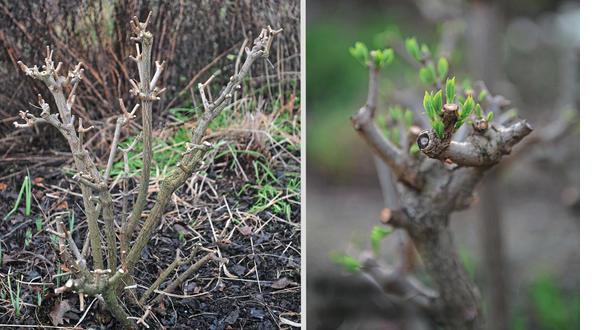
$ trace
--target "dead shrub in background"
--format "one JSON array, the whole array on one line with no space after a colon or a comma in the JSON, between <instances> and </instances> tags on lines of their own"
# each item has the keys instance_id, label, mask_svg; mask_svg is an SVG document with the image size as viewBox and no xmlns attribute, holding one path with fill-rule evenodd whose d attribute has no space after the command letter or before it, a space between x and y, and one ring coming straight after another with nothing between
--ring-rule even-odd
<instances>
[{"instance_id":1,"label":"dead shrub in background","mask_svg":"<svg viewBox=\"0 0 600 330\"><path fill-rule=\"evenodd\" d=\"M248 43L256 37L254 33L267 25L287 27L273 44L271 62L259 63L252 68L252 76L259 76L248 84L260 83L260 90L253 91L268 97L299 92L300 45L299 40L299 5L294 1L261 0L257 1L229 1L225 0L205 1L79 1L67 0L39 1L1 1L0 6L0 63L0 113L3 118L12 118L0 124L0 140L11 132L9 125L18 116L18 111L29 107L29 102L40 94L47 99L51 96L43 84L33 79L24 80L17 64L18 59L28 63L41 63L44 55L39 52L49 44L55 45L54 54L66 63L82 63L87 72L78 89L78 96L73 107L73 113L87 121L114 117L114 109L119 109L118 98L123 97L126 104L134 99L128 95L130 74L135 71L135 64L125 59L136 50L128 39L127 25L131 17L153 10L155 38L151 53L170 64L162 79L165 83L167 100L156 102L154 113L164 115L166 109L178 105L190 105L190 90L200 81L206 80L217 69L232 70L237 61L227 55L238 51L245 39ZM218 74L214 82L223 83L229 78ZM109 141L111 137L109 133L102 137ZM15 139L31 138L29 134ZM46 134L55 134L54 130L48 130Z\"/></svg>"}]
</instances>

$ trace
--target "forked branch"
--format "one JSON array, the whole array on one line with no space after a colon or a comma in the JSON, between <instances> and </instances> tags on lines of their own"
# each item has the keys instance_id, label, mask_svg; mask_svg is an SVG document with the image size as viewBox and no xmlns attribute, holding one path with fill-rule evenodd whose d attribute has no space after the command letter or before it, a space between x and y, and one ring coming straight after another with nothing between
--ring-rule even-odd
<instances>
[{"instance_id":1,"label":"forked branch","mask_svg":"<svg viewBox=\"0 0 600 330\"><path fill-rule=\"evenodd\" d=\"M373 58L369 63L369 85L367 101L351 119L355 129L375 154L381 158L393 171L398 179L413 188L420 189L423 184L423 179L418 172L413 169L408 153L400 149L394 145L386 138L375 124L373 120L377 106L379 95L379 70L374 66Z\"/></svg>"},{"instance_id":2,"label":"forked branch","mask_svg":"<svg viewBox=\"0 0 600 330\"><path fill-rule=\"evenodd\" d=\"M274 30L269 27L267 29L263 29L259 37L254 40L254 44L251 49L247 49L245 62L239 72L230 77L228 84L223 88L216 100L205 109L194 131L190 147L176 167L172 172L160 185L156 203L152 208L136 240L123 263L124 269L130 269L139 259L144 246L146 245L150 238L152 233L158 224L171 197L172 193L188 179L194 172L201 160L203 153L207 146L201 143L209 123L230 103L233 89L238 87L243 77L249 74L251 65L259 58L263 58L268 54L273 38L283 30Z\"/></svg>"}]
</instances>

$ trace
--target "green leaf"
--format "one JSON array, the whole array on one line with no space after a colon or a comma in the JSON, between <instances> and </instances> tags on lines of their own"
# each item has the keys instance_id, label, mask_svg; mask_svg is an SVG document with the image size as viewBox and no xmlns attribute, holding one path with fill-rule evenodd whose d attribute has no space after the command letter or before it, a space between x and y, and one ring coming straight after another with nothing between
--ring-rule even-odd
<instances>
[{"instance_id":1,"label":"green leaf","mask_svg":"<svg viewBox=\"0 0 600 330\"><path fill-rule=\"evenodd\" d=\"M486 98L488 94L487 91L483 90L479 93L478 97L478 101L481 102Z\"/></svg>"},{"instance_id":2,"label":"green leaf","mask_svg":"<svg viewBox=\"0 0 600 330\"><path fill-rule=\"evenodd\" d=\"M424 108L429 119L432 121L435 119L436 115L435 110L432 103L432 97L430 93L426 91L424 96L423 103Z\"/></svg>"},{"instance_id":3,"label":"green leaf","mask_svg":"<svg viewBox=\"0 0 600 330\"><path fill-rule=\"evenodd\" d=\"M444 134L444 125L442 121L438 119L437 119L433 121L432 126L433 129L438 138L442 139Z\"/></svg>"},{"instance_id":4,"label":"green leaf","mask_svg":"<svg viewBox=\"0 0 600 330\"><path fill-rule=\"evenodd\" d=\"M446 103L449 104L454 103L455 95L455 77L454 77L451 79L448 78L446 81Z\"/></svg>"},{"instance_id":5,"label":"green leaf","mask_svg":"<svg viewBox=\"0 0 600 330\"><path fill-rule=\"evenodd\" d=\"M420 150L417 144L415 143L413 144L412 144L409 150L410 155L414 156L418 154Z\"/></svg>"},{"instance_id":6,"label":"green leaf","mask_svg":"<svg viewBox=\"0 0 600 330\"><path fill-rule=\"evenodd\" d=\"M411 111L407 110L404 114L404 123L406 128L408 129L412 126L413 122L413 114Z\"/></svg>"},{"instance_id":7,"label":"green leaf","mask_svg":"<svg viewBox=\"0 0 600 330\"><path fill-rule=\"evenodd\" d=\"M455 124L455 130L459 129L464 123L464 120L460 119L459 118Z\"/></svg>"},{"instance_id":8,"label":"green leaf","mask_svg":"<svg viewBox=\"0 0 600 330\"><path fill-rule=\"evenodd\" d=\"M463 104L462 107L461 111L458 118L464 121L472 112L475 106L473 98L470 95Z\"/></svg>"},{"instance_id":9,"label":"green leaf","mask_svg":"<svg viewBox=\"0 0 600 330\"><path fill-rule=\"evenodd\" d=\"M354 46L355 47L350 47L349 50L350 54L362 64L366 66L369 62L369 53L368 49L364 43L360 42L356 42Z\"/></svg>"},{"instance_id":10,"label":"green leaf","mask_svg":"<svg viewBox=\"0 0 600 330\"><path fill-rule=\"evenodd\" d=\"M422 44L421 47L421 53L424 54L429 54L431 53L427 45L426 44Z\"/></svg>"},{"instance_id":11,"label":"green leaf","mask_svg":"<svg viewBox=\"0 0 600 330\"><path fill-rule=\"evenodd\" d=\"M417 61L421 61L421 52L420 52L418 43L414 37L406 39L405 44L406 49L408 53L409 54Z\"/></svg>"},{"instance_id":12,"label":"green leaf","mask_svg":"<svg viewBox=\"0 0 600 330\"><path fill-rule=\"evenodd\" d=\"M483 117L483 114L480 104L478 103L475 108L475 113L477 118L480 119Z\"/></svg>"},{"instance_id":13,"label":"green leaf","mask_svg":"<svg viewBox=\"0 0 600 330\"><path fill-rule=\"evenodd\" d=\"M430 64L425 67L422 67L419 71L419 76L422 82L426 85L434 85L435 83L435 70L432 64Z\"/></svg>"},{"instance_id":14,"label":"green leaf","mask_svg":"<svg viewBox=\"0 0 600 330\"><path fill-rule=\"evenodd\" d=\"M494 113L493 112L489 112L487 115L487 119L486 117L487 122L491 122L494 116Z\"/></svg>"},{"instance_id":15,"label":"green leaf","mask_svg":"<svg viewBox=\"0 0 600 330\"><path fill-rule=\"evenodd\" d=\"M379 255L381 243L382 240L391 233L392 233L392 229L386 227L378 226L374 226L371 233L371 243L373 251L375 255Z\"/></svg>"},{"instance_id":16,"label":"green leaf","mask_svg":"<svg viewBox=\"0 0 600 330\"><path fill-rule=\"evenodd\" d=\"M448 71L448 69L449 65L447 60L445 57L441 57L438 61L438 65L437 68L440 80L442 80L446 78Z\"/></svg>"},{"instance_id":17,"label":"green leaf","mask_svg":"<svg viewBox=\"0 0 600 330\"><path fill-rule=\"evenodd\" d=\"M336 254L331 257L331 258L333 262L344 267L350 272L355 273L359 271L362 266L360 262L356 259L350 256L342 254Z\"/></svg>"},{"instance_id":18,"label":"green leaf","mask_svg":"<svg viewBox=\"0 0 600 330\"><path fill-rule=\"evenodd\" d=\"M388 65L393 61L394 57L394 53L392 49L388 48L387 49L380 51L382 50L377 50L376 53L376 64L377 68L382 68Z\"/></svg>"},{"instance_id":19,"label":"green leaf","mask_svg":"<svg viewBox=\"0 0 600 330\"><path fill-rule=\"evenodd\" d=\"M440 114L442 111L442 105L443 107L442 100L442 91L440 90L433 96L432 101L433 105L435 110L437 114Z\"/></svg>"}]
</instances>

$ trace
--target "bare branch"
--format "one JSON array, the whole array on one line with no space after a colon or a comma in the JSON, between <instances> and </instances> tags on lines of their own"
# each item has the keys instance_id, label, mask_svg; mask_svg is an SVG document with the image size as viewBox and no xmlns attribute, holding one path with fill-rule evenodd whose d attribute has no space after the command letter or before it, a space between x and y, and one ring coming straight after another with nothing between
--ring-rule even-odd
<instances>
[{"instance_id":1,"label":"bare branch","mask_svg":"<svg viewBox=\"0 0 600 330\"><path fill-rule=\"evenodd\" d=\"M60 221L59 225L64 235L68 242L70 248L75 258L75 260L79 267L84 268L85 266L85 260L82 256L77 246L72 237L70 232L68 231L64 222Z\"/></svg>"},{"instance_id":2,"label":"bare branch","mask_svg":"<svg viewBox=\"0 0 600 330\"><path fill-rule=\"evenodd\" d=\"M233 89L240 85L241 79L247 75L253 62L258 58L263 56L270 46L273 38L280 30L263 33L255 40L252 49L248 51L247 57L239 72L231 77L229 83L225 86L216 100L203 114L194 131L191 143L194 147L184 154L176 169L161 183L155 205L152 208L136 240L123 263L125 269L129 269L133 264L139 260L141 253L151 236L152 231L156 228L168 203L173 192L187 180L194 172L197 166L201 162L203 152L206 146L202 144L202 139L208 125L224 108L228 101L231 97ZM127 225L133 225L130 220ZM130 233L132 228L127 228Z\"/></svg>"},{"instance_id":3,"label":"bare branch","mask_svg":"<svg viewBox=\"0 0 600 330\"><path fill-rule=\"evenodd\" d=\"M128 112L125 106L122 97L119 100L120 107L123 114L117 120L114 133L113 138L111 145L108 163L103 176L105 182L108 182L109 175L113 165L116 152L120 137L121 128L129 123L129 121L135 118L135 113L139 107L139 103L135 105L131 112Z\"/></svg>"},{"instance_id":4,"label":"bare branch","mask_svg":"<svg viewBox=\"0 0 600 330\"><path fill-rule=\"evenodd\" d=\"M532 127L524 120L516 123L506 128L501 126L497 127L493 126L486 130L481 134L470 135L465 142L457 142L453 141L446 143L443 139L439 139L431 130L422 131L417 139L417 142L423 153L432 158L443 160L448 160L461 166L474 166L487 167L496 164L505 155L510 154L512 146L520 141L532 131Z\"/></svg>"},{"instance_id":5,"label":"bare branch","mask_svg":"<svg viewBox=\"0 0 600 330\"><path fill-rule=\"evenodd\" d=\"M144 293L140 301L140 305L144 305L150 296L167 278L175 269L186 261L180 257L180 250L178 249L176 253L176 257L167 268L163 270L155 281L148 288Z\"/></svg>"},{"instance_id":6,"label":"bare branch","mask_svg":"<svg viewBox=\"0 0 600 330\"><path fill-rule=\"evenodd\" d=\"M395 146L384 137L373 121L374 114L377 106L377 100L379 92L378 83L378 71L375 67L372 61L369 66L369 90L366 105L359 109L358 113L352 117L352 122L355 129L372 150L390 167L398 179L403 182L416 189L420 189L423 184L423 179L420 177L418 172L411 168L410 158L408 154Z\"/></svg>"},{"instance_id":7,"label":"bare branch","mask_svg":"<svg viewBox=\"0 0 600 330\"><path fill-rule=\"evenodd\" d=\"M67 99L67 103L69 111L70 111L74 103L76 92L76 90L82 78L82 73L83 75L84 69L82 68L82 64L83 63L79 62L72 71L69 72L68 77L70 79L70 83L72 84L71 90Z\"/></svg>"},{"instance_id":8,"label":"bare branch","mask_svg":"<svg viewBox=\"0 0 600 330\"><path fill-rule=\"evenodd\" d=\"M25 122L24 124L21 124L16 121L12 123L16 128L20 128L33 127L33 126L38 123L45 122L47 121L41 118L38 118L31 114L27 111L21 111L20 110L19 115Z\"/></svg>"},{"instance_id":9,"label":"bare branch","mask_svg":"<svg viewBox=\"0 0 600 330\"><path fill-rule=\"evenodd\" d=\"M164 289L162 293L155 298L151 303L151 305L156 305L160 303L165 296L164 293L170 293L178 287L186 280L197 273L197 272L203 265L212 260L216 259L215 253L209 253L197 261L193 264L182 274L178 276Z\"/></svg>"},{"instance_id":10,"label":"bare branch","mask_svg":"<svg viewBox=\"0 0 600 330\"><path fill-rule=\"evenodd\" d=\"M94 190L99 191L105 188L107 186L103 183L97 183L93 182L94 179L88 176L81 172L77 173L73 176L74 180Z\"/></svg>"},{"instance_id":11,"label":"bare branch","mask_svg":"<svg viewBox=\"0 0 600 330\"><path fill-rule=\"evenodd\" d=\"M214 74L209 77L205 83L198 83L198 87L201 97L204 107L205 111L209 111L211 109L211 105L206 96L205 88L209 86L210 82L214 79L215 75Z\"/></svg>"},{"instance_id":12,"label":"bare branch","mask_svg":"<svg viewBox=\"0 0 600 330\"><path fill-rule=\"evenodd\" d=\"M156 84L165 64L157 64L157 70L152 83L150 78L151 58L151 52L153 40L153 35L146 30L150 20L152 12L149 12L147 19L144 23L140 23L137 17L134 17L131 23L133 31L136 36L131 39L141 43L141 52L137 43L136 48L137 54L135 58L138 68L140 83L130 80L133 87L132 92L140 98L142 110L143 136L143 160L141 180L137 197L133 207L132 212L125 225L123 239L124 251L128 250L129 240L138 223L147 202L148 191L152 158L152 102L159 99L158 95L161 91L156 89Z\"/></svg>"},{"instance_id":13,"label":"bare branch","mask_svg":"<svg viewBox=\"0 0 600 330\"><path fill-rule=\"evenodd\" d=\"M154 90L156 87L156 85L160 76L164 69L165 65L165 61L161 62L157 61L155 62L156 68L156 70L154 75L150 83L150 87L149 88L150 90Z\"/></svg>"},{"instance_id":14,"label":"bare branch","mask_svg":"<svg viewBox=\"0 0 600 330\"><path fill-rule=\"evenodd\" d=\"M209 122L220 113L231 100L234 89L240 88L241 81L249 72L251 66L255 60L261 57L267 58L274 36L280 33L283 29L274 30L269 27L267 29L263 29L258 37L254 41L253 49L246 49L247 57L239 72L232 75L227 85L222 89L217 98L212 104L205 103L205 110L194 132L191 143L195 144L200 144ZM207 82L201 86L203 87L210 83L211 77ZM200 92L203 93L203 88L200 88ZM203 103L205 99L203 96Z\"/></svg>"}]
</instances>

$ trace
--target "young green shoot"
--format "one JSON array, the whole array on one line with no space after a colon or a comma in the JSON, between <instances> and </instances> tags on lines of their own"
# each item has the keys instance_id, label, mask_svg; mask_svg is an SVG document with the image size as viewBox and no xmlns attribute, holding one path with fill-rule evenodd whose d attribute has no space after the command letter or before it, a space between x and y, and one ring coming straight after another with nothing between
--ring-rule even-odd
<instances>
[{"instance_id":1,"label":"young green shoot","mask_svg":"<svg viewBox=\"0 0 600 330\"><path fill-rule=\"evenodd\" d=\"M369 50L365 44L361 42L356 42L354 46L349 48L349 51L352 56L364 66L368 66L372 60L376 68L380 69L388 65L393 61L394 57L394 52L391 48L383 49L379 49Z\"/></svg>"},{"instance_id":2,"label":"young green shoot","mask_svg":"<svg viewBox=\"0 0 600 330\"><path fill-rule=\"evenodd\" d=\"M39 216L38 215L35 219L36 233L38 233L42 231L43 227L43 222L41 217Z\"/></svg>"},{"instance_id":3,"label":"young green shoot","mask_svg":"<svg viewBox=\"0 0 600 330\"><path fill-rule=\"evenodd\" d=\"M354 46L349 49L350 54L363 65L367 66L369 62L369 51L365 44L361 42L356 42Z\"/></svg>"},{"instance_id":4,"label":"young green shoot","mask_svg":"<svg viewBox=\"0 0 600 330\"><path fill-rule=\"evenodd\" d=\"M469 96L462 105L458 115L458 119L455 125L456 129L460 128L467 120L471 114L474 108L474 107L478 107L480 108L479 104L475 106L474 102L473 97Z\"/></svg>"},{"instance_id":5,"label":"young green shoot","mask_svg":"<svg viewBox=\"0 0 600 330\"><path fill-rule=\"evenodd\" d=\"M27 228L25 235L24 246L26 248L31 244L33 235L32 230L31 228Z\"/></svg>"},{"instance_id":6,"label":"young green shoot","mask_svg":"<svg viewBox=\"0 0 600 330\"><path fill-rule=\"evenodd\" d=\"M31 184L30 177L26 176L22 184L16 201L12 209L5 215L3 219L5 220L9 219L12 215L18 208L21 202L24 193L25 195L25 210L24 212L25 216L29 216L31 212L31 196L32 198L31 189Z\"/></svg>"},{"instance_id":7,"label":"young green shoot","mask_svg":"<svg viewBox=\"0 0 600 330\"><path fill-rule=\"evenodd\" d=\"M405 43L405 47L409 55L418 62L420 62L422 58L422 56L417 40L414 37L406 39Z\"/></svg>"},{"instance_id":8,"label":"young green shoot","mask_svg":"<svg viewBox=\"0 0 600 330\"><path fill-rule=\"evenodd\" d=\"M480 102L484 101L488 94L489 93L485 90L483 90L479 93L478 97L478 101Z\"/></svg>"},{"instance_id":9,"label":"young green shoot","mask_svg":"<svg viewBox=\"0 0 600 330\"><path fill-rule=\"evenodd\" d=\"M360 270L362 266L360 262L358 260L351 256L339 253L335 253L331 256L331 260L335 263L339 265L344 267L348 272L352 273L356 273Z\"/></svg>"},{"instance_id":10,"label":"young green shoot","mask_svg":"<svg viewBox=\"0 0 600 330\"><path fill-rule=\"evenodd\" d=\"M456 93L455 84L455 77L451 78L453 79L448 78L446 81L446 103L449 104L453 104L455 100Z\"/></svg>"},{"instance_id":11,"label":"young green shoot","mask_svg":"<svg viewBox=\"0 0 600 330\"><path fill-rule=\"evenodd\" d=\"M380 253L381 241L387 236L392 233L393 230L391 228L379 226L374 226L371 232L371 244L373 252L377 257Z\"/></svg>"},{"instance_id":12,"label":"young green shoot","mask_svg":"<svg viewBox=\"0 0 600 330\"><path fill-rule=\"evenodd\" d=\"M439 61L438 59L438 64L437 66L439 78L441 80L445 79L448 73L448 69L449 65L447 59L444 57L440 57Z\"/></svg>"},{"instance_id":13,"label":"young green shoot","mask_svg":"<svg viewBox=\"0 0 600 330\"><path fill-rule=\"evenodd\" d=\"M10 302L13 307L16 317L20 317L21 311L21 307L20 286L20 282L16 280L16 290L13 291L11 276L9 271L7 278L8 285L9 289Z\"/></svg>"}]
</instances>

